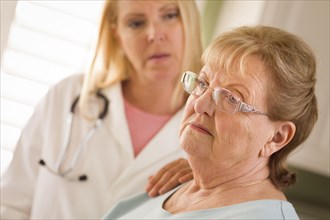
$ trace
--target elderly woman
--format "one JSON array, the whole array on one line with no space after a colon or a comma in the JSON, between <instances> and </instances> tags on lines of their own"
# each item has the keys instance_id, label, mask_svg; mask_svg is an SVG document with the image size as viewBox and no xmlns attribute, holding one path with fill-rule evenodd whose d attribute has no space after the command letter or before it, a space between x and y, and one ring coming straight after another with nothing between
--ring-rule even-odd
<instances>
[{"instance_id":1,"label":"elderly woman","mask_svg":"<svg viewBox=\"0 0 330 220\"><path fill-rule=\"evenodd\" d=\"M190 94L186 106L180 131L181 146L185 151L194 175L194 180L172 191L157 198L151 199L144 194L119 203L105 218L111 219L116 218L192 219L227 219L231 218L246 219L299 219L294 208L287 200L281 189L293 184L296 176L287 170L286 163L288 155L308 137L317 119L317 103L314 91L316 64L312 50L298 37L279 29L264 26L242 27L224 34L215 40L204 53L202 58L204 66L199 74L185 72L182 78L183 89Z\"/></svg>"}]
</instances>

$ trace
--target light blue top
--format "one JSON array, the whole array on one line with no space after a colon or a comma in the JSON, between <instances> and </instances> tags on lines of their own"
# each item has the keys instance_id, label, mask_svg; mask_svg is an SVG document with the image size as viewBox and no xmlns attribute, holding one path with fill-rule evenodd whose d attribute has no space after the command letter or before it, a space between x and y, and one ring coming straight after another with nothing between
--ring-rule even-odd
<instances>
[{"instance_id":1,"label":"light blue top","mask_svg":"<svg viewBox=\"0 0 330 220\"><path fill-rule=\"evenodd\" d=\"M120 202L103 217L103 219L264 219L274 219L278 220L285 219L299 219L299 218L293 206L290 202L282 200L261 200L251 201L219 208L215 208L204 210L193 211L176 214L172 214L164 209L162 208L164 201L177 189L175 189L161 196L155 198L151 198L145 193L139 194Z\"/></svg>"}]
</instances>

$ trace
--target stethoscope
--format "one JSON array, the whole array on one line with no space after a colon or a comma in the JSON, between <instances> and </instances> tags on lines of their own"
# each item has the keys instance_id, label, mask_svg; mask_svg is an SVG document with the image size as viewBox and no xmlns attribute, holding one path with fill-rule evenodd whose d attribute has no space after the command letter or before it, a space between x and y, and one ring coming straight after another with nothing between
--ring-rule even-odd
<instances>
[{"instance_id":1,"label":"stethoscope","mask_svg":"<svg viewBox=\"0 0 330 220\"><path fill-rule=\"evenodd\" d=\"M66 130L65 141L61 150L60 155L57 161L54 169L50 168L43 159L40 159L39 164L42 166L46 167L48 171L54 174L64 178L71 181L86 181L88 178L86 174L79 175L79 176L74 178L67 176L75 167L83 149L84 149L86 145L93 136L100 126L108 111L109 100L99 91L95 95L104 102L104 106L103 111L101 111L94 125L81 140L77 149L73 155L71 162L66 170L62 168L64 161L65 156L67 153L69 145L72 132L72 128L75 108L79 100L80 96L78 95L74 100L71 106L70 114L67 120L67 126Z\"/></svg>"}]
</instances>

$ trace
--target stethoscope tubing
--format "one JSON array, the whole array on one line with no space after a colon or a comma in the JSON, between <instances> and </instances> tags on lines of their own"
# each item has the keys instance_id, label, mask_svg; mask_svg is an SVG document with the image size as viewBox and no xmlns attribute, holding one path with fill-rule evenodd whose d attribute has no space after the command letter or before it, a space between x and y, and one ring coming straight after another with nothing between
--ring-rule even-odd
<instances>
[{"instance_id":1,"label":"stethoscope tubing","mask_svg":"<svg viewBox=\"0 0 330 220\"><path fill-rule=\"evenodd\" d=\"M100 113L95 123L91 129L87 133L80 142L77 149L74 154L68 168L64 171L62 167L70 144L71 133L72 134L74 115L74 111L79 100L80 96L78 95L74 100L71 106L70 110L70 114L66 122L67 123L65 133L64 142L62 147L57 161L55 165L55 170L52 170L46 163L42 158L39 162L39 164L46 167L52 174L58 175L62 177L66 177L75 167L80 156L83 150L87 144L101 125L103 121L107 114L108 110L109 101L105 95L104 95L99 91L95 94L99 98L104 101L104 108ZM87 175L80 175L77 180L83 181L87 180ZM72 180L76 180L68 177L67 179Z\"/></svg>"},{"instance_id":2,"label":"stethoscope tubing","mask_svg":"<svg viewBox=\"0 0 330 220\"><path fill-rule=\"evenodd\" d=\"M56 171L57 169L58 174L62 176L63 174L64 176L66 172L61 172L61 166L64 160L65 155L68 149L69 144L70 140L70 136L72 131L73 113L71 111L69 116L66 122L66 127L64 143L62 146L59 158L56 163L55 168Z\"/></svg>"}]
</instances>

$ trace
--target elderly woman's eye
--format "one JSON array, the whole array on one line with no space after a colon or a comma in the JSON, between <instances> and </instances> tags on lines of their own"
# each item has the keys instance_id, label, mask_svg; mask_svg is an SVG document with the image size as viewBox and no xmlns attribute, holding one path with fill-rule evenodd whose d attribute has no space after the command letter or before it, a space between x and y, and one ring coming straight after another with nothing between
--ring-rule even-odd
<instances>
[{"instance_id":1,"label":"elderly woman's eye","mask_svg":"<svg viewBox=\"0 0 330 220\"><path fill-rule=\"evenodd\" d=\"M232 95L228 95L227 99L229 103L233 105L237 105L239 101L236 97Z\"/></svg>"},{"instance_id":2,"label":"elderly woman's eye","mask_svg":"<svg viewBox=\"0 0 330 220\"><path fill-rule=\"evenodd\" d=\"M205 87L205 84L202 82L198 82L198 87L197 87L199 91L200 92L204 91Z\"/></svg>"},{"instance_id":3,"label":"elderly woman's eye","mask_svg":"<svg viewBox=\"0 0 330 220\"><path fill-rule=\"evenodd\" d=\"M206 86L205 82L201 80L198 80L197 84L199 88L204 89Z\"/></svg>"}]
</instances>

